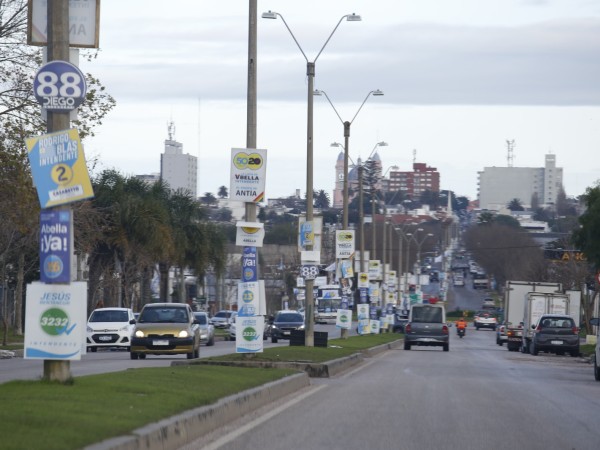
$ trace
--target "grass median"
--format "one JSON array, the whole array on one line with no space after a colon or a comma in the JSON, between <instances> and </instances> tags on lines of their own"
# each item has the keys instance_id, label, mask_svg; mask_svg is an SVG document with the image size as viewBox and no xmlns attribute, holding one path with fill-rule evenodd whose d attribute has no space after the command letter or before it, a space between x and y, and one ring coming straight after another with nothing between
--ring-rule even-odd
<instances>
[{"instance_id":1,"label":"grass median","mask_svg":"<svg viewBox=\"0 0 600 450\"><path fill-rule=\"evenodd\" d=\"M137 428L197 407L212 404L222 398L290 375L297 372L291 370L195 365L184 365L171 367L132 369L120 372L78 377L68 384L53 383L41 381L16 381L0 384L0 432L2 449L77 449L109 438L127 434ZM347 339L329 340L329 348L284 346L265 349L264 353L252 355L254 360L273 361L300 361L322 362L339 358L367 348L397 340L400 335L387 334L351 337ZM246 354L231 354L211 359L232 361L238 359L247 359Z\"/></svg>"}]
</instances>

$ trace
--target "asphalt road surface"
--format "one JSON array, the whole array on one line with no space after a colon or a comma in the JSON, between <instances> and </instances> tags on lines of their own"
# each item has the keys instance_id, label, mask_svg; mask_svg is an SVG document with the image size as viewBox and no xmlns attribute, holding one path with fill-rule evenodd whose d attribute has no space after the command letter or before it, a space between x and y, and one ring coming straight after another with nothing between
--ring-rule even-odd
<instances>
[{"instance_id":1,"label":"asphalt road surface","mask_svg":"<svg viewBox=\"0 0 600 450\"><path fill-rule=\"evenodd\" d=\"M311 379L311 386L282 400L185 447L184 449L235 449L258 448L262 450L289 449L434 449L555 450L595 450L600 448L600 430L598 418L600 407L599 383L594 380L591 364L581 358L541 354L534 356L511 352L495 344L495 333L490 330L476 330L470 327L465 338L459 340L453 327L449 352L443 352L441 348L415 347L411 350L391 350L340 376L329 379Z\"/></svg>"}]
</instances>

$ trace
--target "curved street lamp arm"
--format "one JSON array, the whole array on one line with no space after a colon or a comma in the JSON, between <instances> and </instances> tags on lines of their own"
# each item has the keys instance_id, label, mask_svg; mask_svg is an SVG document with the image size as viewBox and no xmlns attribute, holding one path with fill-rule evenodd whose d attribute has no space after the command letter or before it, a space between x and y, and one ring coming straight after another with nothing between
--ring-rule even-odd
<instances>
[{"instance_id":1,"label":"curved street lamp arm","mask_svg":"<svg viewBox=\"0 0 600 450\"><path fill-rule=\"evenodd\" d=\"M370 91L367 95L358 109L354 116L350 122L350 124L352 124L357 116L368 99L375 91Z\"/></svg>"},{"instance_id":2,"label":"curved street lamp arm","mask_svg":"<svg viewBox=\"0 0 600 450\"><path fill-rule=\"evenodd\" d=\"M338 117L342 124L344 124L344 122L339 113L330 99L325 91L321 90L317 90L316 89L315 94L319 95L322 94L324 95Z\"/></svg>"},{"instance_id":3,"label":"curved street lamp arm","mask_svg":"<svg viewBox=\"0 0 600 450\"><path fill-rule=\"evenodd\" d=\"M285 26L288 30L293 39L304 57L308 64L309 61L305 53L287 23L282 15L278 13L274 12L272 13L275 14L281 18ZM315 60L316 62L316 57Z\"/></svg>"},{"instance_id":4,"label":"curved street lamp arm","mask_svg":"<svg viewBox=\"0 0 600 450\"><path fill-rule=\"evenodd\" d=\"M317 55L314 60L315 64L318 58L323 51L335 32L341 23L343 19L347 18L351 16L352 15L349 14L342 16L333 30L330 34L326 41Z\"/></svg>"}]
</instances>

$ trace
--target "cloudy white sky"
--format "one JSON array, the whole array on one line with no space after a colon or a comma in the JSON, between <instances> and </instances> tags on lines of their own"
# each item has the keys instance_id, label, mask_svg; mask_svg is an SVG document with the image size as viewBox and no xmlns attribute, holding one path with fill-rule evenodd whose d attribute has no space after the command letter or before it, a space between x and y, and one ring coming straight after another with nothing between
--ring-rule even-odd
<instances>
[{"instance_id":1,"label":"cloudy white sky","mask_svg":"<svg viewBox=\"0 0 600 450\"><path fill-rule=\"evenodd\" d=\"M488 166L507 166L507 140L514 140L514 167L543 167L545 153L556 153L557 165L564 168L564 184L568 195L580 195L600 177L600 2L593 0L258 0L258 113L257 148L268 148L267 197L287 196L306 189L306 62L281 20L260 19L260 12L274 10L283 16L311 62L341 17L352 12L362 15L362 22L342 22L316 63L315 88L326 91L343 120L351 120L369 91L384 90L384 97L370 97L351 127L350 157L366 157L380 140L390 144L378 150L385 170L392 164L411 171L413 159L439 169L442 187L476 199L477 172ZM241 0L102 0L99 58L82 67L100 78L117 101L116 109L86 144L87 157L99 156L103 168L115 168L126 174L158 173L169 119L176 124L175 136L186 152L199 156L199 194L217 191L220 185L229 185L229 149L246 146L246 110L248 2ZM333 141L343 142L343 126L325 97L314 97L314 188L333 191L337 149L329 147Z\"/></svg>"}]
</instances>

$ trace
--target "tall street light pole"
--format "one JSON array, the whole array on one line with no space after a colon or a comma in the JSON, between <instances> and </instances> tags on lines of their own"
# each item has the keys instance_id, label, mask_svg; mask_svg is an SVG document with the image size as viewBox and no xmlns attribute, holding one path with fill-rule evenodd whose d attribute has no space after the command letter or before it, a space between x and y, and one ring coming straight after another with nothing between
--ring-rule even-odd
<instances>
[{"instance_id":1,"label":"tall street light pole","mask_svg":"<svg viewBox=\"0 0 600 450\"><path fill-rule=\"evenodd\" d=\"M343 125L345 142L344 149L344 163L343 194L343 205L342 228L344 230L348 230L348 205L349 201L348 194L348 176L349 154L349 146L350 128L355 119L362 108L371 95L376 96L384 96L383 92L379 90L374 90L369 92L364 99L351 121L344 121L341 117L334 105L325 91L315 89L314 94L319 96L324 95ZM342 327L341 332L341 338L346 339L348 334L348 330Z\"/></svg>"},{"instance_id":2,"label":"tall street light pole","mask_svg":"<svg viewBox=\"0 0 600 450\"><path fill-rule=\"evenodd\" d=\"M273 19L281 18L285 26L305 59L307 63L308 90L307 103L307 155L306 196L306 222L313 223L313 99L315 68L316 61L339 26L344 19L348 21L361 21L361 16L353 13L342 16L325 42L313 62L309 61L305 53L282 15L278 13L270 11L262 13L262 18ZM314 283L314 279L307 279L305 284L306 296L306 311L305 346L310 347L314 347L314 296L313 291ZM308 244L307 251L312 250L313 246Z\"/></svg>"},{"instance_id":3,"label":"tall street light pole","mask_svg":"<svg viewBox=\"0 0 600 450\"><path fill-rule=\"evenodd\" d=\"M334 105L325 91L321 90L315 90L313 94L319 96L324 95L338 117L343 126L345 142L343 147L344 149L344 168L343 191L343 214L342 227L345 231L348 227L348 177L349 155L349 147L350 129L352 124L368 99L372 96L383 96L384 94L381 90L377 89L378 90L373 90L368 93L353 117L351 121L344 121L341 117Z\"/></svg>"}]
</instances>

